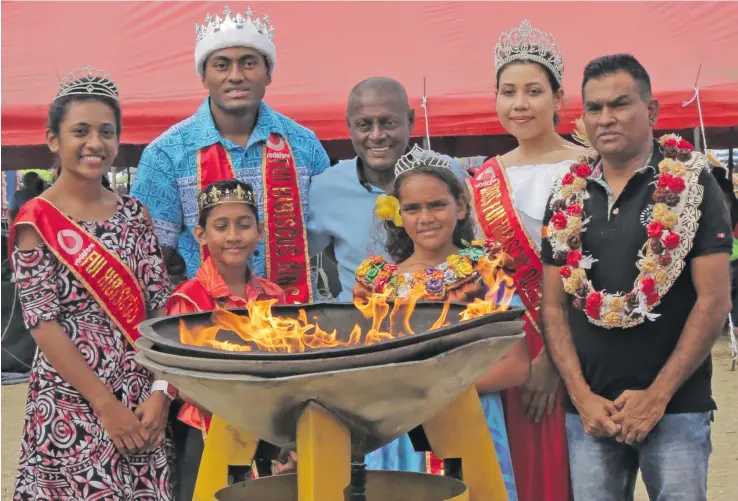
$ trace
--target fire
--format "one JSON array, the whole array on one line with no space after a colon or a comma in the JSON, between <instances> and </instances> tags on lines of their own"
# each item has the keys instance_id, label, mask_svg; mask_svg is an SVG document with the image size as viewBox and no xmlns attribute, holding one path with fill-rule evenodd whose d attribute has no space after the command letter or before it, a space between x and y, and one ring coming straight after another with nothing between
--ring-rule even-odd
<instances>
[{"instance_id":1,"label":"fire","mask_svg":"<svg viewBox=\"0 0 738 501\"><path fill-rule=\"evenodd\" d=\"M389 292L372 294L364 300L358 297L354 299L354 305L366 319L371 319L371 325L365 334L358 324L354 325L347 341L340 338L335 330L328 332L321 328L318 321L312 322L308 320L306 312L301 309L297 318L273 316L272 309L277 300L255 301L247 305L248 316L242 316L221 308L212 313L212 325L189 327L180 319L180 339L183 344L210 347L227 351L262 351L295 353L313 349L375 344L400 337L414 334L410 321L417 302L422 299L422 293L415 292L407 298L397 298L392 301ZM484 300L477 299L460 314L459 320L464 321L508 309L514 292L512 279L505 273L503 266L509 264L509 257L501 253L497 257L490 259L483 257L478 264L478 269L488 290ZM447 318L451 303L447 301L437 319L429 330L435 330L449 325ZM241 339L241 343L215 339L221 330L232 332ZM500 299L500 288L505 288Z\"/></svg>"}]
</instances>

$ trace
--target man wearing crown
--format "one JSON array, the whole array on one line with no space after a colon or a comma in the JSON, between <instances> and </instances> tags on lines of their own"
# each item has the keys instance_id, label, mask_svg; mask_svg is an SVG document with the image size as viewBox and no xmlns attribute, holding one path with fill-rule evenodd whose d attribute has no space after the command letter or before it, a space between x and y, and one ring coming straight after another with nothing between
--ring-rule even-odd
<instances>
[{"instance_id":1,"label":"man wearing crown","mask_svg":"<svg viewBox=\"0 0 738 501\"><path fill-rule=\"evenodd\" d=\"M213 181L236 178L253 186L258 203L259 217L265 224L265 239L258 246L250 267L256 274L276 283L286 290L290 303L309 303L313 298L305 231L305 215L307 211L307 191L312 177L329 168L329 159L314 133L271 109L262 100L275 72L276 50L273 42L274 28L266 15L260 20L249 10L233 15L226 6L223 18L206 16L205 25L196 25L195 65L203 85L210 93L194 115L175 125L151 143L143 152L131 193L148 207L167 263L171 268L179 253L185 262L187 278L193 277L207 253L195 240L193 230L196 224L198 194Z\"/></svg>"},{"instance_id":2,"label":"man wearing crown","mask_svg":"<svg viewBox=\"0 0 738 501\"><path fill-rule=\"evenodd\" d=\"M329 168L329 159L314 133L273 110L262 100L275 72L276 50L273 42L274 28L266 15L259 20L250 10L233 15L226 6L223 18L206 16L205 25L196 25L195 66L208 95L194 115L175 125L151 143L142 155L131 193L148 207L168 268L173 271L178 260L184 259L187 278L193 278L208 254L207 248L198 245L193 230L197 223L197 196L212 182L235 178L252 186L256 197L259 218L265 225L265 240L259 243L248 268L256 274L280 285L287 294L289 303L306 303L314 301L305 229L305 215L307 211L307 192L312 177ZM187 440L188 431L175 422L174 427L178 444L180 497L191 500L195 474L202 452L202 442Z\"/></svg>"},{"instance_id":3,"label":"man wearing crown","mask_svg":"<svg viewBox=\"0 0 738 501\"><path fill-rule=\"evenodd\" d=\"M583 84L584 120L587 135L599 158L581 160L553 187L544 222L545 236L541 251L544 268L542 308L546 345L566 387L565 411L574 501L633 499L635 482L639 469L651 499L706 501L708 459L711 451L710 424L716 406L711 394L711 348L719 336L731 307L729 257L732 246L729 214L716 180L710 175L705 157L679 136L667 135L654 142L653 128L658 117L659 103L652 97L650 78L641 64L631 55L621 54L597 58L585 67Z\"/></svg>"}]
</instances>

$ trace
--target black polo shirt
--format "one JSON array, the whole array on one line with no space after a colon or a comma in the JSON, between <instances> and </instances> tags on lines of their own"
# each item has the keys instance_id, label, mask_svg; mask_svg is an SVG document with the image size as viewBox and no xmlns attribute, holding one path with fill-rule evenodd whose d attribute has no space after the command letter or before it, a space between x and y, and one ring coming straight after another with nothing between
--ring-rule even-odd
<instances>
[{"instance_id":1,"label":"black polo shirt","mask_svg":"<svg viewBox=\"0 0 738 501\"><path fill-rule=\"evenodd\" d=\"M624 390L642 390L650 386L675 348L696 299L696 291L692 281L690 262L694 257L723 252L730 253L732 249L732 236L728 212L719 186L709 171L703 170L698 181L704 188L699 225L691 252L687 256L685 268L653 313L661 314L658 318L627 329L618 328L606 329L590 323L583 311L571 307L572 296L568 295L570 328L585 380L594 393L614 401ZM587 191L591 197L584 202L585 215L591 218L582 235L583 249L598 260L587 273L596 290L630 292L639 273L636 264L639 252L647 239L646 225L653 206L654 182L659 162L664 158L659 145L655 143L654 152L647 166L632 177L616 201L611 197L603 179L588 181ZM710 356L674 395L666 409L666 413L702 412L717 409L711 393L712 362ZM545 264L561 265L553 259L551 245L544 239L542 246L542 259ZM568 397L563 404L568 412L577 412ZM548 225L552 215L549 202L543 224Z\"/></svg>"}]
</instances>

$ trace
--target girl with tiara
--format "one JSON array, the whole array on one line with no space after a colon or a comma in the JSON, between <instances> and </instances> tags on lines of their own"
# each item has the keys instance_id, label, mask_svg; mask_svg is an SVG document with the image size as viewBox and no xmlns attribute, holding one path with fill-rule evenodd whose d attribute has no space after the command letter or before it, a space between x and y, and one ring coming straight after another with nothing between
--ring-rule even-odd
<instances>
[{"instance_id":1,"label":"girl with tiara","mask_svg":"<svg viewBox=\"0 0 738 501\"><path fill-rule=\"evenodd\" d=\"M474 210L477 215L495 208L505 213L505 218L489 221L482 217L476 218L487 239L493 239L520 264L511 276L515 280L516 292L528 310L526 317L526 336L532 364L531 376L524 386L506 391L504 395L506 418L519 497L521 501L564 501L570 498L568 458L564 412L561 406L562 388L559 377L543 346L538 308L540 299L542 267L539 255L543 216L553 183L569 172L578 157L586 154L586 150L562 138L555 129L563 99L562 81L563 71L563 57L552 35L534 28L525 19L520 26L501 35L495 49L495 63L497 83L496 107L501 124L518 140L519 146L506 154L487 160L469 182Z\"/></svg>"},{"instance_id":2,"label":"girl with tiara","mask_svg":"<svg viewBox=\"0 0 738 501\"><path fill-rule=\"evenodd\" d=\"M259 220L255 195L251 186L235 179L212 182L198 197L198 223L194 230L195 238L200 245L205 259L195 277L180 284L173 293L166 306L166 315L173 315L214 310L218 307L229 308L244 308L251 301L275 299L281 304L287 304L285 292L277 285L253 274L249 268L248 263L264 233L264 226ZM191 499L204 445L203 439L207 433L211 416L186 402L179 412L179 420L191 426L187 434L184 451L180 451L180 498Z\"/></svg>"},{"instance_id":3,"label":"girl with tiara","mask_svg":"<svg viewBox=\"0 0 738 501\"><path fill-rule=\"evenodd\" d=\"M108 499L127 500L173 500L170 463L173 451L166 424L173 389L164 381L158 381L134 360L138 323L162 312L170 291L157 240L142 203L106 190L101 183L118 152L121 129L121 114L116 86L107 74L89 67L68 74L50 107L46 135L48 148L57 155L61 169L57 181L40 196L24 204L14 222L9 239L12 264L25 322L38 346L31 373L14 500L48 499L67 501Z\"/></svg>"},{"instance_id":4,"label":"girl with tiara","mask_svg":"<svg viewBox=\"0 0 738 501\"><path fill-rule=\"evenodd\" d=\"M390 196L378 197L376 215L384 220L387 234L386 250L393 263L377 256L371 257L358 266L354 296L365 297L374 292L389 292L391 297L408 297L411 293L422 294L421 300L447 300L471 302L476 298L483 299L487 292L479 267L487 264L492 251L484 244L475 240L470 209L463 185L458 181L445 160L428 154L416 146L399 160L395 169L396 176ZM494 442L510 501L516 501L517 497L500 394L501 390L521 385L527 380L530 366L525 342L522 340L511 348L507 355L478 380L476 384ZM406 434L382 448L366 456L367 468L440 473L441 463L428 454L416 452L409 438Z\"/></svg>"}]
</instances>

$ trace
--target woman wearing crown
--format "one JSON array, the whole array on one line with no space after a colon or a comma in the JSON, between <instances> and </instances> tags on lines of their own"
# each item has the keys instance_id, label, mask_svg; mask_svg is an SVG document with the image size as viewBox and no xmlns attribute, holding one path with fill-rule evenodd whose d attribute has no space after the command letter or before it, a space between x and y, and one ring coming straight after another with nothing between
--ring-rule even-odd
<instances>
[{"instance_id":1,"label":"woman wearing crown","mask_svg":"<svg viewBox=\"0 0 738 501\"><path fill-rule=\"evenodd\" d=\"M565 175L584 150L562 138L555 130L562 101L563 57L552 35L533 28L525 19L518 27L502 34L495 49L495 65L497 82L496 106L501 125L518 140L519 146L506 154L488 159L469 182L473 205L480 226L486 237L502 247L515 261L514 280L517 294L528 309L526 316L526 336L532 364L531 377L524 386L505 391L505 412L519 497L521 501L561 501L570 498L568 458L564 416L560 403L561 393L559 377L543 346L539 313L541 291L542 267L539 252L545 206L553 183Z\"/></svg>"},{"instance_id":2,"label":"woman wearing crown","mask_svg":"<svg viewBox=\"0 0 738 501\"><path fill-rule=\"evenodd\" d=\"M493 261L500 249L488 247L485 243L475 240L470 208L462 183L455 176L443 158L425 153L416 146L399 160L395 169L396 176L391 194L378 197L376 215L383 220L387 235L386 250L392 261L375 256L364 261L357 270L354 294L357 300L373 293L384 293L393 298L410 298L426 300L468 302L487 297L508 302L512 299L511 291L499 291L493 279L500 270ZM476 384L492 436L510 501L516 501L517 497L500 395L501 390L521 385L528 378L530 365L525 343L521 340L506 356L479 379ZM365 457L368 468L441 473L442 463L431 455L417 452L406 435Z\"/></svg>"},{"instance_id":3,"label":"woman wearing crown","mask_svg":"<svg viewBox=\"0 0 738 501\"><path fill-rule=\"evenodd\" d=\"M61 82L61 90L50 106L46 137L49 148L57 155L61 170L57 181L40 196L26 203L15 220L9 237L12 265L25 322L38 346L31 374L14 500L43 499L69 501L113 499L127 501L173 499L170 462L173 452L166 425L173 389L164 381L154 381L153 375L134 361L138 322L162 312L170 292L157 241L143 205L135 199L109 192L101 183L118 152L121 125L117 88L108 75L89 67L72 73Z\"/></svg>"}]
</instances>

